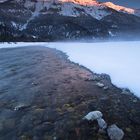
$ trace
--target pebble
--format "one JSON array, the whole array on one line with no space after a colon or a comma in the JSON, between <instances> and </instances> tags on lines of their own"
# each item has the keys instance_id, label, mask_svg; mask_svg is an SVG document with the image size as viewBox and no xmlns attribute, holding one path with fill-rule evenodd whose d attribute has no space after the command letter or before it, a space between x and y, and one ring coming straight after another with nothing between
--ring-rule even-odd
<instances>
[{"instance_id":1,"label":"pebble","mask_svg":"<svg viewBox=\"0 0 140 140\"><path fill-rule=\"evenodd\" d=\"M97 85L97 86L101 88L105 87L104 86L104 84L99 82L95 84Z\"/></svg>"},{"instance_id":2,"label":"pebble","mask_svg":"<svg viewBox=\"0 0 140 140\"><path fill-rule=\"evenodd\" d=\"M105 90L108 90L109 88L110 87L106 86L102 88Z\"/></svg>"},{"instance_id":3,"label":"pebble","mask_svg":"<svg viewBox=\"0 0 140 140\"><path fill-rule=\"evenodd\" d=\"M131 128L126 128L126 131L130 133L132 132Z\"/></svg>"},{"instance_id":4,"label":"pebble","mask_svg":"<svg viewBox=\"0 0 140 140\"><path fill-rule=\"evenodd\" d=\"M17 105L14 109L15 111L20 110L21 110L28 107L29 106L24 104L21 104Z\"/></svg>"}]
</instances>

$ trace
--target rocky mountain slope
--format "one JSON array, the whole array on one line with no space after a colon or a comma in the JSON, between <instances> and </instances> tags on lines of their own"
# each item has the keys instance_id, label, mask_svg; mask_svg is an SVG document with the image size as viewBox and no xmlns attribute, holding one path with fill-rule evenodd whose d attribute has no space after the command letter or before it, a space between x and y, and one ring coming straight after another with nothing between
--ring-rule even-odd
<instances>
[{"instance_id":1,"label":"rocky mountain slope","mask_svg":"<svg viewBox=\"0 0 140 140\"><path fill-rule=\"evenodd\" d=\"M1 0L0 3L0 41L48 41L70 39L78 39L87 38L91 39L98 38L109 38L107 37L116 38L122 36L131 37L135 34L139 38L140 30L140 23L139 10L136 10L119 6L109 2L104 3L100 3L95 0L36 0Z\"/></svg>"}]
</instances>

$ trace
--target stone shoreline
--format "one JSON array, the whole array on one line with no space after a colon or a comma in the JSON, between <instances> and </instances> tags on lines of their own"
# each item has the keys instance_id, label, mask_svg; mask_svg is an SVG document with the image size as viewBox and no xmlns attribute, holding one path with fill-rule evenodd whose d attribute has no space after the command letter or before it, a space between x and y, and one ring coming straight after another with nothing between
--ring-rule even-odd
<instances>
[{"instance_id":1,"label":"stone shoreline","mask_svg":"<svg viewBox=\"0 0 140 140\"><path fill-rule=\"evenodd\" d=\"M81 119L89 112L97 110L101 111L108 125L115 124L124 131L124 140L140 140L140 100L127 90L118 88L112 84L109 76L105 74L96 74L84 67L69 61L67 55L57 50L38 46L39 47L28 47L9 49L0 49L0 140L73 140L110 140L105 131L102 133L99 129L97 122L86 122Z\"/></svg>"}]
</instances>

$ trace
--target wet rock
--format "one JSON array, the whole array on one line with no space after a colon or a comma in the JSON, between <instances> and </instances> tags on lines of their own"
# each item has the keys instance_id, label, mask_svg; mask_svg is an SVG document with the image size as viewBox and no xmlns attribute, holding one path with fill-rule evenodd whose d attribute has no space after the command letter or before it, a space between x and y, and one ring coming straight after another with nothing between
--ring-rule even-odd
<instances>
[{"instance_id":1,"label":"wet rock","mask_svg":"<svg viewBox=\"0 0 140 140\"><path fill-rule=\"evenodd\" d=\"M124 136L124 134L123 130L119 128L114 124L110 126L109 126L107 130L108 135L110 139L111 140L122 140Z\"/></svg>"},{"instance_id":2,"label":"wet rock","mask_svg":"<svg viewBox=\"0 0 140 140\"><path fill-rule=\"evenodd\" d=\"M129 89L125 88L123 88L121 94L129 95L133 95L132 94Z\"/></svg>"},{"instance_id":3,"label":"wet rock","mask_svg":"<svg viewBox=\"0 0 140 140\"><path fill-rule=\"evenodd\" d=\"M37 83L32 82L31 84L35 86L37 86L39 84Z\"/></svg>"},{"instance_id":4,"label":"wet rock","mask_svg":"<svg viewBox=\"0 0 140 140\"><path fill-rule=\"evenodd\" d=\"M104 86L104 84L100 82L99 81L96 85L101 88L105 87Z\"/></svg>"},{"instance_id":5,"label":"wet rock","mask_svg":"<svg viewBox=\"0 0 140 140\"><path fill-rule=\"evenodd\" d=\"M92 81L96 80L92 77L88 77L90 78L86 78L85 81Z\"/></svg>"},{"instance_id":6,"label":"wet rock","mask_svg":"<svg viewBox=\"0 0 140 140\"><path fill-rule=\"evenodd\" d=\"M33 110L33 114L32 114L34 117L34 119L39 119L40 121L45 113L45 109L40 108L36 108L38 109Z\"/></svg>"},{"instance_id":7,"label":"wet rock","mask_svg":"<svg viewBox=\"0 0 140 140\"><path fill-rule=\"evenodd\" d=\"M70 107L68 108L67 109L68 112L73 112L74 110L74 108Z\"/></svg>"},{"instance_id":8,"label":"wet rock","mask_svg":"<svg viewBox=\"0 0 140 140\"><path fill-rule=\"evenodd\" d=\"M31 140L31 137L27 135L23 135L19 138L22 140Z\"/></svg>"},{"instance_id":9,"label":"wet rock","mask_svg":"<svg viewBox=\"0 0 140 140\"><path fill-rule=\"evenodd\" d=\"M134 99L133 102L136 103L137 103L137 99Z\"/></svg>"},{"instance_id":10,"label":"wet rock","mask_svg":"<svg viewBox=\"0 0 140 140\"><path fill-rule=\"evenodd\" d=\"M15 111L22 110L30 106L26 105L27 104L20 104L18 105L14 108Z\"/></svg>"},{"instance_id":11,"label":"wet rock","mask_svg":"<svg viewBox=\"0 0 140 140\"><path fill-rule=\"evenodd\" d=\"M62 108L62 110L68 111L69 112L73 112L74 110L74 108L69 104L64 104Z\"/></svg>"},{"instance_id":12,"label":"wet rock","mask_svg":"<svg viewBox=\"0 0 140 140\"><path fill-rule=\"evenodd\" d=\"M127 132L131 133L132 132L131 128L127 127L126 130Z\"/></svg>"},{"instance_id":13,"label":"wet rock","mask_svg":"<svg viewBox=\"0 0 140 140\"><path fill-rule=\"evenodd\" d=\"M108 90L109 88L110 87L106 86L102 88L105 90Z\"/></svg>"},{"instance_id":14,"label":"wet rock","mask_svg":"<svg viewBox=\"0 0 140 140\"><path fill-rule=\"evenodd\" d=\"M94 75L93 77L93 81L99 81L100 79L98 75Z\"/></svg>"},{"instance_id":15,"label":"wet rock","mask_svg":"<svg viewBox=\"0 0 140 140\"><path fill-rule=\"evenodd\" d=\"M107 128L107 124L104 119L100 118L98 119L97 120L98 124L101 129L106 129Z\"/></svg>"},{"instance_id":16,"label":"wet rock","mask_svg":"<svg viewBox=\"0 0 140 140\"><path fill-rule=\"evenodd\" d=\"M64 104L63 107L66 108L70 107L70 104Z\"/></svg>"},{"instance_id":17,"label":"wet rock","mask_svg":"<svg viewBox=\"0 0 140 140\"><path fill-rule=\"evenodd\" d=\"M91 111L93 112L89 112L83 119L85 119L89 121L97 120L98 119L102 118L103 114L99 111Z\"/></svg>"}]
</instances>

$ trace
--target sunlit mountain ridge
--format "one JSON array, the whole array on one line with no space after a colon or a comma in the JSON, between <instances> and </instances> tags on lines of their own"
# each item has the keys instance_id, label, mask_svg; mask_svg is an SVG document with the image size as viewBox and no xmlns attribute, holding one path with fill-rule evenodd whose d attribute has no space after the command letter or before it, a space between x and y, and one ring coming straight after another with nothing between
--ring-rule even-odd
<instances>
[{"instance_id":1,"label":"sunlit mountain ridge","mask_svg":"<svg viewBox=\"0 0 140 140\"><path fill-rule=\"evenodd\" d=\"M47 3L51 3L49 2L54 3L54 2L57 3L72 3L84 6L91 6L92 8L92 6L96 7L94 6L101 7L108 7L113 9L117 11L124 12L126 12L130 14L134 14L136 13L136 9L129 8L122 6L113 4L112 2L108 2L102 3L104 2L99 2L96 0L36 0L36 2L43 2L44 4ZM20 1L22 0L17 0Z\"/></svg>"},{"instance_id":2,"label":"sunlit mountain ridge","mask_svg":"<svg viewBox=\"0 0 140 140\"><path fill-rule=\"evenodd\" d=\"M98 7L102 8L107 7L120 12L124 12L130 14L134 14L138 16L140 16L140 14L139 10L131 8L123 7L125 6L115 5L114 3L107 1L109 2L98 2L98 0L10 0L11 1L20 2L18 3L25 1L23 2L28 3L28 6L32 6L34 2L35 3L40 3L40 4L43 8L44 4L47 8L47 6L52 4L55 3L59 3L63 4L67 3L68 4L72 3L77 5L91 7ZM8 0L0 0L0 3L5 3L3 2L10 1Z\"/></svg>"}]
</instances>

